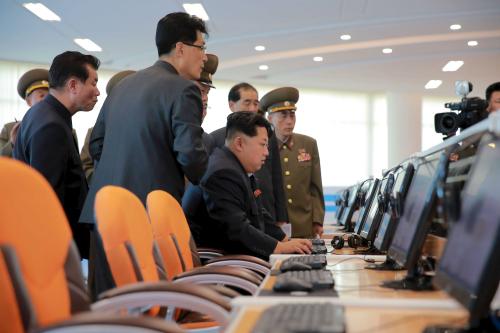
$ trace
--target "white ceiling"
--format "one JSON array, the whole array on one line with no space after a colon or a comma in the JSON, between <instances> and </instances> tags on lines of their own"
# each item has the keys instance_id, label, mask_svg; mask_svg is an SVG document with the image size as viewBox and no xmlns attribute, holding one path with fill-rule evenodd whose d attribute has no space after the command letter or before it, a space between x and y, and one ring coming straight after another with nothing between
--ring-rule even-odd
<instances>
[{"instance_id":1,"label":"white ceiling","mask_svg":"<svg viewBox=\"0 0 500 333\"><path fill-rule=\"evenodd\" d=\"M452 96L454 80L467 79L474 83L476 95L482 96L487 85L500 79L500 0L267 0L240 1L236 0L203 0L202 2L210 17L209 26L208 52L217 54L220 59L219 69L215 76L215 80L246 81L256 84L279 85L361 91L405 91ZM106 69L140 69L153 63L157 57L154 38L157 21L168 12L183 11L181 0L40 0L62 18L61 22L44 22L23 8L21 0L0 0L0 59L49 64L56 54L68 49L79 50L72 40L76 38L90 38L103 48L103 52L96 53ZM442 72L441 68L450 60L464 60L464 66L456 72ZM429 79L442 79L444 85L434 91L425 91L423 87ZM346 33L353 35L350 41L340 41L339 36ZM449 26L456 23L464 27L458 31L450 31ZM257 53L254 49L255 45L266 45L266 51ZM467 47L467 40L478 40L479 46ZM381 51L385 47L393 48L393 54L385 55ZM320 63L312 61L313 56L322 56L325 60ZM268 72L257 69L260 64L269 65Z\"/></svg>"}]
</instances>

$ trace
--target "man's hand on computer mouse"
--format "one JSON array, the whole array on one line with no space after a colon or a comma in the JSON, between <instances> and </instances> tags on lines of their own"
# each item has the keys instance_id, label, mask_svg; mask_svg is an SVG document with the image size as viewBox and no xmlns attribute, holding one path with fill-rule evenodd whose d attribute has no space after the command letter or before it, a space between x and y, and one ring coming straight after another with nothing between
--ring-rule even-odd
<instances>
[{"instance_id":1,"label":"man's hand on computer mouse","mask_svg":"<svg viewBox=\"0 0 500 333\"><path fill-rule=\"evenodd\" d=\"M300 254L310 254L312 249L312 244L309 240L303 239L291 239L286 242L278 242L278 243L274 251L275 254L291 254L295 253Z\"/></svg>"}]
</instances>

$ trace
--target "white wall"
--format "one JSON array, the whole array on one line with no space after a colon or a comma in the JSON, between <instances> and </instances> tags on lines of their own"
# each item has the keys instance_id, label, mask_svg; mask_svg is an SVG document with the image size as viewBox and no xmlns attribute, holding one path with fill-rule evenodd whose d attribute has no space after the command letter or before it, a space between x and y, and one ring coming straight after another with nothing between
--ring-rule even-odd
<instances>
[{"instance_id":1,"label":"white wall","mask_svg":"<svg viewBox=\"0 0 500 333\"><path fill-rule=\"evenodd\" d=\"M321 157L323 186L347 186L371 176L380 176L381 170L388 167L388 119L386 95L356 92L346 92L316 89L302 89L298 87L300 91L300 98L298 103L296 132L312 136L317 140ZM0 124L22 118L27 109L27 105L17 94L16 88L19 77L28 70L34 68L49 68L46 65L21 63L0 61ZM210 132L224 126L229 112L227 97L229 90L236 82L217 81L213 81L217 88L210 91L208 114L203 125L205 131ZM422 122L416 122L417 129L422 126L422 150L442 141L440 136L433 131L433 113L446 111L442 106L445 101L453 101L457 98L430 98L422 97ZM108 80L116 72L103 70L98 70L99 79L98 84L101 94L93 112L78 112L73 118L73 125L77 132L81 148L88 128L93 126L106 95L105 88ZM271 86L255 85L259 92L259 98L275 87Z\"/></svg>"}]
</instances>

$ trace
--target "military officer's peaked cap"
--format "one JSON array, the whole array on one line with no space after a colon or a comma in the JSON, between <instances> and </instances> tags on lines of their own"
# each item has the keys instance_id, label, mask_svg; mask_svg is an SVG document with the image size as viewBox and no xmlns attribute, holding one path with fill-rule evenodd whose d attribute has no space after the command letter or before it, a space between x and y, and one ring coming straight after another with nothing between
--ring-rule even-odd
<instances>
[{"instance_id":1,"label":"military officer's peaked cap","mask_svg":"<svg viewBox=\"0 0 500 333\"><path fill-rule=\"evenodd\" d=\"M49 74L48 70L44 69L32 69L22 75L18 82L17 89L19 96L24 99L31 94L34 90L42 88L47 89L49 88L49 84L48 80L49 78Z\"/></svg>"},{"instance_id":2,"label":"military officer's peaked cap","mask_svg":"<svg viewBox=\"0 0 500 333\"><path fill-rule=\"evenodd\" d=\"M106 92L108 96L110 93L116 85L117 84L123 79L128 76L136 72L137 71L131 70L127 70L116 73L113 77L112 75L111 79L108 82L106 86Z\"/></svg>"},{"instance_id":3,"label":"military officer's peaked cap","mask_svg":"<svg viewBox=\"0 0 500 333\"><path fill-rule=\"evenodd\" d=\"M200 76L199 82L206 85L210 86L211 88L215 88L212 84L212 75L216 72L218 65L218 58L216 55L210 54L206 54L207 58L207 60L204 64L204 66Z\"/></svg>"},{"instance_id":4,"label":"military officer's peaked cap","mask_svg":"<svg viewBox=\"0 0 500 333\"><path fill-rule=\"evenodd\" d=\"M296 88L290 87L282 87L271 91L264 95L260 101L260 106L263 111L271 113L276 112L289 110L293 111L297 110L295 105L299 98L299 92Z\"/></svg>"}]
</instances>

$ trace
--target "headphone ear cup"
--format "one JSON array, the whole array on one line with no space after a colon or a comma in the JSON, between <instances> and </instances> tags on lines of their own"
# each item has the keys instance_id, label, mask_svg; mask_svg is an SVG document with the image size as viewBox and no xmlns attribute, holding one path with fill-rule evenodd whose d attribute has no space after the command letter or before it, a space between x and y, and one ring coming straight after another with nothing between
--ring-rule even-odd
<instances>
[{"instance_id":1,"label":"headphone ear cup","mask_svg":"<svg viewBox=\"0 0 500 333\"><path fill-rule=\"evenodd\" d=\"M348 243L349 247L354 248L356 248L360 246L361 244L361 239L358 235L354 234L353 234L348 237Z\"/></svg>"},{"instance_id":2,"label":"headphone ear cup","mask_svg":"<svg viewBox=\"0 0 500 333\"><path fill-rule=\"evenodd\" d=\"M332 238L331 245L334 249L342 249L344 245L344 240L343 236L342 236L337 235Z\"/></svg>"}]
</instances>

